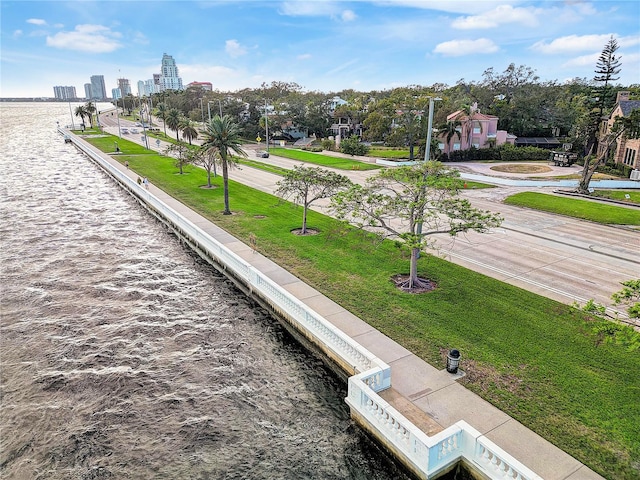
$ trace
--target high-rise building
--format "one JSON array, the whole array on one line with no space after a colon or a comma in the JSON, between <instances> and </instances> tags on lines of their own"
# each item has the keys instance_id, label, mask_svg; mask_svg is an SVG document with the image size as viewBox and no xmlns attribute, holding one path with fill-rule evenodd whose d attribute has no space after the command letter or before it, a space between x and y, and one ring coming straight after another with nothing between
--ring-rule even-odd
<instances>
[{"instance_id":1,"label":"high-rise building","mask_svg":"<svg viewBox=\"0 0 640 480\"><path fill-rule=\"evenodd\" d=\"M162 58L160 78L160 84L161 90L183 90L183 86L181 77L179 77L178 68L175 61L172 56L165 53Z\"/></svg>"},{"instance_id":2,"label":"high-rise building","mask_svg":"<svg viewBox=\"0 0 640 480\"><path fill-rule=\"evenodd\" d=\"M104 100L107 98L106 93L106 89L103 75L94 75L90 77L91 83L91 100Z\"/></svg>"},{"instance_id":3,"label":"high-rise building","mask_svg":"<svg viewBox=\"0 0 640 480\"><path fill-rule=\"evenodd\" d=\"M60 99L64 100L75 99L77 98L76 91L75 87L71 86L53 86L55 99Z\"/></svg>"},{"instance_id":4,"label":"high-rise building","mask_svg":"<svg viewBox=\"0 0 640 480\"><path fill-rule=\"evenodd\" d=\"M118 78L118 88L122 97L129 95L132 93L129 79L122 78Z\"/></svg>"},{"instance_id":5,"label":"high-rise building","mask_svg":"<svg viewBox=\"0 0 640 480\"><path fill-rule=\"evenodd\" d=\"M91 100L92 96L92 88L91 83L85 83L84 86L85 97L87 100Z\"/></svg>"}]
</instances>

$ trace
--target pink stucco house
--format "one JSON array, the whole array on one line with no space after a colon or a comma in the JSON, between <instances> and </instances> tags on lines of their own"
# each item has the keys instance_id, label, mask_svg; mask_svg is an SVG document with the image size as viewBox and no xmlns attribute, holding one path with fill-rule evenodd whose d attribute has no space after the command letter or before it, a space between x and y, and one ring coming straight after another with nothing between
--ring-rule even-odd
<instances>
[{"instance_id":1,"label":"pink stucco house","mask_svg":"<svg viewBox=\"0 0 640 480\"><path fill-rule=\"evenodd\" d=\"M447 116L447 131L440 131L438 135L440 150L446 154L458 150L466 150L472 147L479 148L485 148L498 146L507 143L514 144L517 137L503 130L498 130L497 126L499 118L495 116L483 114L477 109L477 104L470 107L470 113L466 113L462 109L454 112Z\"/></svg>"}]
</instances>

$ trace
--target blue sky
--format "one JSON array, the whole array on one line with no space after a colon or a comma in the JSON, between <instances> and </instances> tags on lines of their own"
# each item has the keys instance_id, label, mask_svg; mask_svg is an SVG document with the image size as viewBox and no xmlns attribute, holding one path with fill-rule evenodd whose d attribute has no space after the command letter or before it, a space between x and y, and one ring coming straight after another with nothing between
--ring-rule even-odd
<instances>
[{"instance_id":1,"label":"blue sky","mask_svg":"<svg viewBox=\"0 0 640 480\"><path fill-rule=\"evenodd\" d=\"M593 79L596 60L611 34L618 40L622 66L620 84L640 83L640 3L636 0L587 1L575 0L534 1L450 0L271 1L233 0L199 1L89 1L2 1L0 5L1 29L0 97L53 96L53 85L74 86L81 97L91 75L104 75L108 96L118 77L129 78L135 94L138 80L146 80L159 71L163 52L175 57L183 82L210 81L215 88L232 91L275 81L296 82L306 90L329 92L350 88L361 91L390 89L399 86L444 84L453 85L459 80L479 81L487 67L501 73L510 63L532 67L542 80L564 81L576 77Z\"/></svg>"}]
</instances>

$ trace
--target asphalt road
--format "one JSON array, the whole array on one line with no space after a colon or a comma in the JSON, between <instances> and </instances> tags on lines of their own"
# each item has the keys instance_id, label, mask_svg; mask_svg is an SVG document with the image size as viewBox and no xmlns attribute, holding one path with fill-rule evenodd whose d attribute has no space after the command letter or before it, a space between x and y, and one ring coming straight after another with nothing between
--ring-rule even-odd
<instances>
[{"instance_id":1,"label":"asphalt road","mask_svg":"<svg viewBox=\"0 0 640 480\"><path fill-rule=\"evenodd\" d=\"M437 236L437 247L430 252L452 262L505 282L567 304L583 304L590 299L607 306L610 314L620 313L622 319L627 316L611 303L611 294L622 289L620 282L640 278L640 231L598 224L543 212L505 205L501 200L516 191L533 190L552 194L553 188L517 187L498 187L490 189L466 190L462 193L475 207L500 213L505 218L501 227L485 234L469 233L452 238L446 234ZM230 171L230 179L272 194L280 176L249 167L243 166ZM268 159L255 157L256 145L247 145L246 149L250 158L287 168L301 162L271 155ZM355 182L362 182L376 171L338 171ZM118 134L116 118L108 114L101 116L101 123L109 133ZM128 134L122 137L141 144L141 135ZM318 202L314 209L327 213L325 208L328 202ZM162 150L166 145L156 146L154 139L150 144L154 150ZM121 119L121 126L132 124ZM566 169L558 172L566 174Z\"/></svg>"}]
</instances>

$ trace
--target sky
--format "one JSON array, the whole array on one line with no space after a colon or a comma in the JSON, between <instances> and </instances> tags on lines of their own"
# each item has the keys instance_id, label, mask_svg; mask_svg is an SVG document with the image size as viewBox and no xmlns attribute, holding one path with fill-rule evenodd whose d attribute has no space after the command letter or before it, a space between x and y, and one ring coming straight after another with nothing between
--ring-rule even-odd
<instances>
[{"instance_id":1,"label":"sky","mask_svg":"<svg viewBox=\"0 0 640 480\"><path fill-rule=\"evenodd\" d=\"M211 81L215 90L234 91L276 81L298 83L305 91L336 92L347 88L359 91L384 90L411 85L456 84L459 80L480 82L486 69L502 72L512 63L532 68L542 81L566 81L576 78L593 79L597 58L612 35L618 41L622 69L618 83L626 86L640 83L640 2L636 0L338 0L271 1L245 0L29 1L0 1L0 97L54 97L53 86L74 86L80 98L92 75L104 75L108 96L117 85L117 78L128 78L136 95L138 80L148 80L159 71L164 52L174 57L184 84L194 81Z\"/></svg>"}]
</instances>

